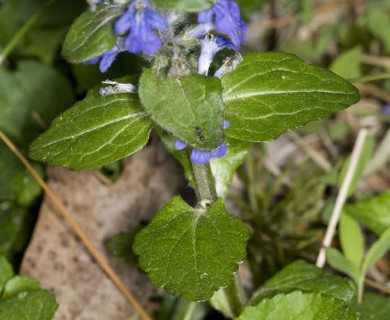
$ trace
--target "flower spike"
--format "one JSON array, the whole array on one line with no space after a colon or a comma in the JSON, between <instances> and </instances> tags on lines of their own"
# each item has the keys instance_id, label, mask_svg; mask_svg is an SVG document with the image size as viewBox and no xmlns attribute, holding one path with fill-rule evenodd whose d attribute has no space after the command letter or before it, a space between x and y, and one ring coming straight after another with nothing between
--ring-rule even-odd
<instances>
[{"instance_id":1,"label":"flower spike","mask_svg":"<svg viewBox=\"0 0 390 320\"><path fill-rule=\"evenodd\" d=\"M134 0L129 6L128 10L119 18L115 24L115 32L120 35L124 34L129 31L129 34L126 39L125 42L126 49L130 52L136 54L142 52L150 55L155 53L161 46L161 41L158 35L154 31L153 29L160 30L164 30L168 28L168 25L165 19L160 15L154 11L148 0Z\"/></svg>"}]
</instances>

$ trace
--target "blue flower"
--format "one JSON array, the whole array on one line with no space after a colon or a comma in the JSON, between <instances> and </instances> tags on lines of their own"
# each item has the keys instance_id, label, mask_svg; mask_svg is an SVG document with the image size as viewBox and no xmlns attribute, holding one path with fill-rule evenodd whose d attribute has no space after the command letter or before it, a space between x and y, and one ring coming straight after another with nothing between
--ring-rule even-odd
<instances>
[{"instance_id":1,"label":"blue flower","mask_svg":"<svg viewBox=\"0 0 390 320\"><path fill-rule=\"evenodd\" d=\"M213 158L219 158L223 157L226 153L227 151L227 147L225 142L222 143L222 144L215 149L211 151L205 151L197 149L193 149L191 152L190 159L194 164L199 165L204 165L208 163ZM175 144L175 150L182 150L187 147L187 144L183 141L179 139L176 139ZM224 120L223 125L223 129L226 130L230 125L228 121Z\"/></svg>"},{"instance_id":2,"label":"blue flower","mask_svg":"<svg viewBox=\"0 0 390 320\"><path fill-rule=\"evenodd\" d=\"M117 34L121 35L129 31L130 31L125 41L125 46L128 51L135 54L138 53L143 52L147 54L154 54L161 46L161 40L152 29L163 30L168 29L168 25L165 19L160 15L155 12L150 4L148 0L134 0L129 6L128 10L119 18L115 24L115 30Z\"/></svg>"},{"instance_id":3,"label":"blue flower","mask_svg":"<svg viewBox=\"0 0 390 320\"><path fill-rule=\"evenodd\" d=\"M240 17L240 10L238 5L236 2L228 0L218 0L216 4L209 10L203 11L198 14L198 22L203 24L206 23L214 22L216 30L224 34L228 35L235 46L239 48L241 43L245 41L246 35L247 27L245 23Z\"/></svg>"},{"instance_id":4,"label":"blue flower","mask_svg":"<svg viewBox=\"0 0 390 320\"><path fill-rule=\"evenodd\" d=\"M116 57L121 50L119 45L117 43L112 49L89 60L82 62L85 64L95 64L101 59L100 65L99 66L100 72L105 73L114 61Z\"/></svg>"}]
</instances>

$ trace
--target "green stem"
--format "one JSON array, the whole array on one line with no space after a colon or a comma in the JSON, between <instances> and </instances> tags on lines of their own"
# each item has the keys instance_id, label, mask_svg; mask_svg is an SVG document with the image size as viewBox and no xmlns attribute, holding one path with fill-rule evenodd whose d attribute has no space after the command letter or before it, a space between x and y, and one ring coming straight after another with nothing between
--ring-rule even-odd
<instances>
[{"instance_id":1,"label":"green stem","mask_svg":"<svg viewBox=\"0 0 390 320\"><path fill-rule=\"evenodd\" d=\"M354 84L358 84L372 81L385 80L390 78L390 72L383 72L385 73L380 73L378 74L365 76L353 79L350 80L350 82Z\"/></svg>"},{"instance_id":2,"label":"green stem","mask_svg":"<svg viewBox=\"0 0 390 320\"><path fill-rule=\"evenodd\" d=\"M360 304L361 304L363 300L364 286L365 274L363 271L362 274L359 279L357 285L358 289L357 296L357 303Z\"/></svg>"},{"instance_id":3,"label":"green stem","mask_svg":"<svg viewBox=\"0 0 390 320\"><path fill-rule=\"evenodd\" d=\"M191 320L197 303L195 302L190 302L188 306L187 311L183 319L184 320Z\"/></svg>"},{"instance_id":4,"label":"green stem","mask_svg":"<svg viewBox=\"0 0 390 320\"><path fill-rule=\"evenodd\" d=\"M48 0L37 12L30 17L11 40L4 48L0 55L0 66L8 56L17 45L23 38L25 35L30 29L37 21L48 7L55 1L53 0Z\"/></svg>"},{"instance_id":5,"label":"green stem","mask_svg":"<svg viewBox=\"0 0 390 320\"><path fill-rule=\"evenodd\" d=\"M203 165L199 165L193 164L192 167L195 180L195 190L197 197L198 202L200 206L207 207L216 201L218 197L216 191L215 184L215 180L212 174L210 164Z\"/></svg>"},{"instance_id":6,"label":"green stem","mask_svg":"<svg viewBox=\"0 0 390 320\"><path fill-rule=\"evenodd\" d=\"M231 284L227 287L219 290L213 296L210 300L211 305L216 309L223 313L226 317L234 318L238 316L242 311L247 299L244 291L242 286L240 278L237 272L234 275L234 279Z\"/></svg>"}]
</instances>

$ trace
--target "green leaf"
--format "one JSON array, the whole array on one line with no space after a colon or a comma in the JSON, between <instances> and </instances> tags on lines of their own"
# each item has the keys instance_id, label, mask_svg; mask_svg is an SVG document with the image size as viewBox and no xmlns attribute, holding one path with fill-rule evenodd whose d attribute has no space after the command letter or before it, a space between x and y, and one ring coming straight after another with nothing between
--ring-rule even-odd
<instances>
[{"instance_id":1,"label":"green leaf","mask_svg":"<svg viewBox=\"0 0 390 320\"><path fill-rule=\"evenodd\" d=\"M276 295L282 293L286 294L298 290L307 293L313 293L320 294L349 302L353 300L355 296L355 290L352 285L351 282L344 278L333 275L301 260L298 260L287 266L269 280L258 290L254 293L250 303L251 305L255 305L265 298L271 298Z\"/></svg>"},{"instance_id":2,"label":"green leaf","mask_svg":"<svg viewBox=\"0 0 390 320\"><path fill-rule=\"evenodd\" d=\"M390 248L390 228L389 228L384 232L383 232L379 239L373 244L367 253L363 263L362 268L363 273L366 273Z\"/></svg>"},{"instance_id":3,"label":"green leaf","mask_svg":"<svg viewBox=\"0 0 390 320\"><path fill-rule=\"evenodd\" d=\"M139 85L139 93L142 104L152 119L162 128L195 148L208 151L216 148L223 142L223 131L222 126L223 120L222 113L223 107L221 95L222 91L220 81L216 78L197 75L186 76L181 78L173 78L162 74L158 75L154 74L149 68L142 74Z\"/></svg>"},{"instance_id":4,"label":"green leaf","mask_svg":"<svg viewBox=\"0 0 390 320\"><path fill-rule=\"evenodd\" d=\"M235 171L247 155L250 143L245 142L228 138L224 138L227 145L227 152L224 157L211 159L210 164L211 168L216 184L216 190L219 197L224 197L233 178ZM186 177L191 185L194 186L194 179L192 169L192 164L189 158L189 154L187 149L181 150L175 150L175 139L173 136L159 130L159 134L167 150L179 161L183 168Z\"/></svg>"},{"instance_id":5,"label":"green leaf","mask_svg":"<svg viewBox=\"0 0 390 320\"><path fill-rule=\"evenodd\" d=\"M226 213L221 198L207 210L191 207L179 197L174 197L157 215L148 226L141 231L136 237L133 249L139 257L139 266L148 273L153 284L163 287L170 293L174 295L180 295L189 300L197 301L209 299L216 290L229 284L238 265L245 258L246 252L245 244L249 236L248 228L236 217Z\"/></svg>"},{"instance_id":6,"label":"green leaf","mask_svg":"<svg viewBox=\"0 0 390 320\"><path fill-rule=\"evenodd\" d=\"M151 0L152 4L153 4L160 7L181 11L190 12L196 12L206 10L212 7L216 2L216 0Z\"/></svg>"},{"instance_id":7,"label":"green leaf","mask_svg":"<svg viewBox=\"0 0 390 320\"><path fill-rule=\"evenodd\" d=\"M33 177L12 152L5 144L1 143L0 146L0 181L2 182L0 185L0 201L7 200L12 201L24 206L31 205L41 193L41 189L39 185ZM34 163L33 166L38 172L43 173L42 166Z\"/></svg>"},{"instance_id":8,"label":"green leaf","mask_svg":"<svg viewBox=\"0 0 390 320\"><path fill-rule=\"evenodd\" d=\"M74 23L66 36L62 49L62 53L69 62L78 63L91 59L113 48L116 42L117 37L112 26L112 22L120 15L121 11L109 6L102 5L95 11L85 11Z\"/></svg>"},{"instance_id":9,"label":"green leaf","mask_svg":"<svg viewBox=\"0 0 390 320\"><path fill-rule=\"evenodd\" d=\"M346 79L351 79L360 77L362 74L360 59L362 54L362 50L359 46L348 50L339 55L336 60L333 61L329 69L336 74Z\"/></svg>"},{"instance_id":10,"label":"green leaf","mask_svg":"<svg viewBox=\"0 0 390 320\"><path fill-rule=\"evenodd\" d=\"M8 202L0 202L0 255L3 255L9 258L14 254L21 251L25 245L26 241L29 236L28 225L28 217L29 219L28 210L24 207L15 205L15 203L6 201Z\"/></svg>"},{"instance_id":11,"label":"green leaf","mask_svg":"<svg viewBox=\"0 0 390 320\"><path fill-rule=\"evenodd\" d=\"M44 6L47 6L34 25L30 27L26 34L11 53L16 55L31 56L36 57L48 64L52 63L55 57L67 31L73 21L86 7L86 3L79 0L69 0L65 1L57 0L52 1L47 7L48 0L14 0L3 2L0 8L0 43L4 45L9 42L26 22Z\"/></svg>"},{"instance_id":12,"label":"green leaf","mask_svg":"<svg viewBox=\"0 0 390 320\"><path fill-rule=\"evenodd\" d=\"M36 290L34 291L24 291L11 298L4 300L0 300L0 319L13 320L52 320L58 307L58 305L55 299L54 295L45 290Z\"/></svg>"},{"instance_id":13,"label":"green leaf","mask_svg":"<svg viewBox=\"0 0 390 320\"><path fill-rule=\"evenodd\" d=\"M355 204L348 205L343 209L349 214L356 219L365 225L372 231L378 235L382 234L386 229L390 227L390 190L377 196L370 198L366 200L360 201Z\"/></svg>"},{"instance_id":14,"label":"green leaf","mask_svg":"<svg viewBox=\"0 0 390 320\"><path fill-rule=\"evenodd\" d=\"M356 267L360 268L361 263L364 255L365 243L364 236L358 223L349 214L344 211L341 216L339 228L339 236L343 252L346 258L353 263Z\"/></svg>"},{"instance_id":15,"label":"green leaf","mask_svg":"<svg viewBox=\"0 0 390 320\"><path fill-rule=\"evenodd\" d=\"M8 281L5 286L3 291L2 298L5 299L10 298L17 295L18 293L27 291L38 290L40 289L40 285L38 281L35 279L28 276L22 276L24 275L20 276L16 276L9 280Z\"/></svg>"},{"instance_id":16,"label":"green leaf","mask_svg":"<svg viewBox=\"0 0 390 320\"><path fill-rule=\"evenodd\" d=\"M360 320L388 320L390 312L390 305L388 299L381 295L371 293L366 293L362 304L358 304L354 307L354 311L360 313Z\"/></svg>"},{"instance_id":17,"label":"green leaf","mask_svg":"<svg viewBox=\"0 0 390 320\"><path fill-rule=\"evenodd\" d=\"M0 296L7 281L13 277L14 275L13 269L11 265L5 257L0 255Z\"/></svg>"},{"instance_id":18,"label":"green leaf","mask_svg":"<svg viewBox=\"0 0 390 320\"><path fill-rule=\"evenodd\" d=\"M247 141L264 141L274 139L287 131L294 129L311 121L327 117L338 111L351 105L359 100L358 90L348 82L330 72L305 63L294 55L281 53L255 53L244 56L243 62L233 71L222 77L223 99L225 106L225 117L230 123L230 128L226 130L225 135L237 139Z\"/></svg>"},{"instance_id":19,"label":"green leaf","mask_svg":"<svg viewBox=\"0 0 390 320\"><path fill-rule=\"evenodd\" d=\"M233 178L233 176L236 170L241 164L247 155L250 143L245 142L232 139L228 138L224 138L227 145L227 153L223 157L219 158L213 158L210 162L211 170L215 179L217 195L221 197L224 197Z\"/></svg>"},{"instance_id":20,"label":"green leaf","mask_svg":"<svg viewBox=\"0 0 390 320\"><path fill-rule=\"evenodd\" d=\"M74 99L72 88L68 80L52 68L41 63L25 60L18 64L16 70L10 72L4 68L0 69L0 99L2 106L0 109L0 129L5 131L11 138L25 142L29 142L36 137L39 133L43 131L42 125L48 124L60 112L73 103Z\"/></svg>"},{"instance_id":21,"label":"green leaf","mask_svg":"<svg viewBox=\"0 0 390 320\"><path fill-rule=\"evenodd\" d=\"M346 274L352 278L356 285L357 284L358 284L361 273L361 272L358 267L345 257L343 256L341 252L334 248L330 247L326 248L326 254L327 262L335 269Z\"/></svg>"},{"instance_id":22,"label":"green leaf","mask_svg":"<svg viewBox=\"0 0 390 320\"><path fill-rule=\"evenodd\" d=\"M96 168L128 156L145 146L148 140L152 125L147 116L141 107L137 95L124 93L111 95L102 97L99 92L99 88L95 88L88 93L86 98L73 106L54 120L49 130L33 142L30 149L30 158L46 162L52 165L60 165L76 170Z\"/></svg>"},{"instance_id":23,"label":"green leaf","mask_svg":"<svg viewBox=\"0 0 390 320\"><path fill-rule=\"evenodd\" d=\"M367 11L367 26L369 31L379 40L383 43L386 48L387 52L390 52L390 35L387 31L390 27L390 18L387 11L383 9L381 5L376 7L372 6Z\"/></svg>"},{"instance_id":24,"label":"green leaf","mask_svg":"<svg viewBox=\"0 0 390 320\"><path fill-rule=\"evenodd\" d=\"M122 232L114 235L110 240L107 246L109 250L114 256L123 258L128 264L133 264L137 261L137 257L136 257L131 249L135 239L136 233L142 228L138 228L130 232Z\"/></svg>"},{"instance_id":25,"label":"green leaf","mask_svg":"<svg viewBox=\"0 0 390 320\"><path fill-rule=\"evenodd\" d=\"M351 311L348 305L340 300L327 296L323 296L319 294L310 294L297 291L288 294L281 294L269 299L264 300L256 306L250 306L245 308L243 312L236 320L279 320L283 319L294 320L307 320L334 319L353 320L358 319L358 316Z\"/></svg>"}]
</instances>

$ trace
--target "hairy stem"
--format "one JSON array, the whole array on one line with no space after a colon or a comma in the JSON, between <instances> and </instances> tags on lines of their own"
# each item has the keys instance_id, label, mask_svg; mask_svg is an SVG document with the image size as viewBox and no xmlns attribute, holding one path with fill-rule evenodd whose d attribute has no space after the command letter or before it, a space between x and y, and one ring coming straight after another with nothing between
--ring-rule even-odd
<instances>
[{"instance_id":1,"label":"hairy stem","mask_svg":"<svg viewBox=\"0 0 390 320\"><path fill-rule=\"evenodd\" d=\"M202 206L209 206L217 200L217 195L215 185L215 180L212 174L210 164L203 165L199 165L193 164L192 167L195 180L195 191L197 196L198 204Z\"/></svg>"}]
</instances>

